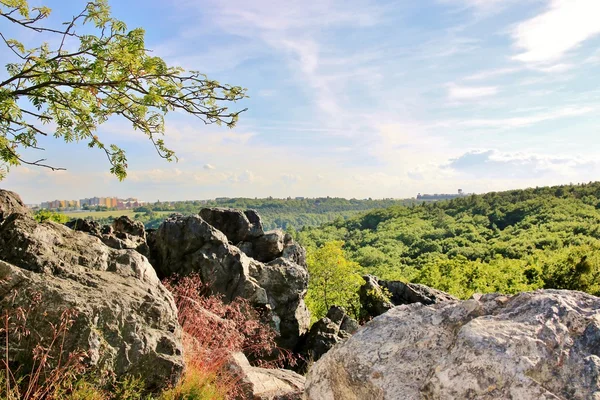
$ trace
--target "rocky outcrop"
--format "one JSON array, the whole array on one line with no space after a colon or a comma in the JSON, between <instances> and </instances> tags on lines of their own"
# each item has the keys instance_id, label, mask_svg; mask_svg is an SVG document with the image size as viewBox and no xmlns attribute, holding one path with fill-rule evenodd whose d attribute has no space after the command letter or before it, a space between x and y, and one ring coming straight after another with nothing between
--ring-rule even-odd
<instances>
[{"instance_id":1,"label":"rocky outcrop","mask_svg":"<svg viewBox=\"0 0 600 400\"><path fill-rule=\"evenodd\" d=\"M480 295L466 301L456 302L441 302L429 305L418 303L396 307L368 323L344 343L331 350L313 366L307 377L305 398L310 400L355 399L518 399L522 400L553 399L594 399L600 397L600 298L579 292L552 290L543 290L510 297L496 294Z\"/></svg>"},{"instance_id":2,"label":"rocky outcrop","mask_svg":"<svg viewBox=\"0 0 600 400\"><path fill-rule=\"evenodd\" d=\"M0 190L0 223L11 214L29 215L31 213L28 209L23 203L19 195L13 192L5 190Z\"/></svg>"},{"instance_id":3,"label":"rocky outcrop","mask_svg":"<svg viewBox=\"0 0 600 400\"><path fill-rule=\"evenodd\" d=\"M269 369L256 367L252 367L243 353L234 353L225 367L236 379L240 392L236 398L238 400L301 400L304 388L305 378L301 375L289 370L281 369Z\"/></svg>"},{"instance_id":4,"label":"rocky outcrop","mask_svg":"<svg viewBox=\"0 0 600 400\"><path fill-rule=\"evenodd\" d=\"M303 247L296 243L290 240L286 244L283 250L281 257L284 258L289 259L297 264L302 266L307 267L306 258L306 251Z\"/></svg>"},{"instance_id":5,"label":"rocky outcrop","mask_svg":"<svg viewBox=\"0 0 600 400\"><path fill-rule=\"evenodd\" d=\"M74 230L88 233L99 238L104 244L114 249L132 249L147 257L149 256L149 248L146 241L146 234L144 226L141 222L133 220L126 216L121 216L114 220L111 226L107 225L101 226L96 222L92 220L80 219L75 219L68 222L64 225Z\"/></svg>"},{"instance_id":6,"label":"rocky outcrop","mask_svg":"<svg viewBox=\"0 0 600 400\"><path fill-rule=\"evenodd\" d=\"M205 208L200 211L199 215L212 226L224 234L230 242L234 245L244 241L249 241L264 234L261 220L258 214L253 210L247 210L245 213L239 210L223 208Z\"/></svg>"},{"instance_id":7,"label":"rocky outcrop","mask_svg":"<svg viewBox=\"0 0 600 400\"><path fill-rule=\"evenodd\" d=\"M129 235L133 237L139 237L146 240L146 233L142 222L133 220L127 216L122 216L115 219L112 224L112 228L114 232L125 234Z\"/></svg>"},{"instance_id":8,"label":"rocky outcrop","mask_svg":"<svg viewBox=\"0 0 600 400\"><path fill-rule=\"evenodd\" d=\"M445 301L454 301L459 300L447 293L420 284L406 283L399 281L389 281L381 280L372 275L364 275L365 284L359 289L359 296L362 308L370 318L383 314L395 306L408 304L419 303L427 305Z\"/></svg>"},{"instance_id":9,"label":"rocky outcrop","mask_svg":"<svg viewBox=\"0 0 600 400\"><path fill-rule=\"evenodd\" d=\"M281 257L289 259L299 265L306 267L306 253L304 249L293 241L292 237L279 229L264 232L261 219L256 210L248 210L244 211L224 208L205 208L200 211L199 216L210 225L224 234L229 242L239 248L244 254L261 262L267 263Z\"/></svg>"},{"instance_id":10,"label":"rocky outcrop","mask_svg":"<svg viewBox=\"0 0 600 400\"><path fill-rule=\"evenodd\" d=\"M151 235L150 243L152 263L161 277L197 273L213 292L222 294L228 302L237 297L247 298L254 306L264 309L275 329L280 332L279 345L290 349L295 346L299 337L307 330L310 318L303 300L308 285L308 274L306 268L286 259L278 258L266 264L249 257L237 247L229 243L230 239L222 232L199 216L190 216L174 215L163 222L159 228ZM243 213L231 214L219 212L219 217L208 218L221 223L228 221L227 227L245 225L241 223L236 225L232 221L239 221ZM205 210L202 215L210 215ZM237 215L237 220L231 215Z\"/></svg>"},{"instance_id":11,"label":"rocky outcrop","mask_svg":"<svg viewBox=\"0 0 600 400\"><path fill-rule=\"evenodd\" d=\"M388 311L394 307L389 298L390 297L379 284L377 277L370 275L366 275L362 277L365 281L365 284L360 287L359 292L359 297L362 309L365 314L362 318L367 319L372 318L380 315Z\"/></svg>"},{"instance_id":12,"label":"rocky outcrop","mask_svg":"<svg viewBox=\"0 0 600 400\"><path fill-rule=\"evenodd\" d=\"M88 233L97 237L101 237L102 233L102 228L99 223L93 220L79 218L77 219L73 219L64 224L72 230L80 231L83 232Z\"/></svg>"},{"instance_id":13,"label":"rocky outcrop","mask_svg":"<svg viewBox=\"0 0 600 400\"><path fill-rule=\"evenodd\" d=\"M116 249L134 249L144 256L149 257L149 247L146 240L146 234L143 223L139 221L135 221L126 216L121 216L113 221L111 229L105 230L100 239L107 245Z\"/></svg>"},{"instance_id":14,"label":"rocky outcrop","mask_svg":"<svg viewBox=\"0 0 600 400\"><path fill-rule=\"evenodd\" d=\"M347 339L358 330L359 326L358 322L346 314L345 310L341 307L336 306L332 306L325 317L314 323L307 335L303 338L298 350L299 353L305 361L305 365L301 366L299 370L304 372L309 363L317 361L326 353L337 344L342 342Z\"/></svg>"},{"instance_id":15,"label":"rocky outcrop","mask_svg":"<svg viewBox=\"0 0 600 400\"><path fill-rule=\"evenodd\" d=\"M420 284L410 283L406 283L399 281L391 281L379 280L378 282L381 287L387 290L390 295L390 302L396 306L407 304L420 303L428 305L446 301L457 301L457 298L445 292Z\"/></svg>"},{"instance_id":16,"label":"rocky outcrop","mask_svg":"<svg viewBox=\"0 0 600 400\"><path fill-rule=\"evenodd\" d=\"M42 301L39 315L30 316L35 332L48 332L50 322L55 322L63 310L70 309L78 312L73 328L68 331L64 351L82 350L87 352L89 365L117 378L126 374L142 376L149 389L159 389L176 382L185 368L182 353L181 329L177 321L177 312L171 295L160 282L148 260L134 250L117 250L107 247L98 238L83 232L73 231L65 226L49 221L38 223L27 214L20 212L20 199L9 192L0 191L0 210L11 210L9 215L4 214L0 226L0 275L4 279L0 285L0 304L1 308L27 306L31 301L32 293L40 294ZM10 348L20 348L17 338L11 338Z\"/></svg>"},{"instance_id":17,"label":"rocky outcrop","mask_svg":"<svg viewBox=\"0 0 600 400\"><path fill-rule=\"evenodd\" d=\"M267 232L252 241L252 256L259 261L264 262L269 262L281 256L284 249L284 232L278 229Z\"/></svg>"}]
</instances>

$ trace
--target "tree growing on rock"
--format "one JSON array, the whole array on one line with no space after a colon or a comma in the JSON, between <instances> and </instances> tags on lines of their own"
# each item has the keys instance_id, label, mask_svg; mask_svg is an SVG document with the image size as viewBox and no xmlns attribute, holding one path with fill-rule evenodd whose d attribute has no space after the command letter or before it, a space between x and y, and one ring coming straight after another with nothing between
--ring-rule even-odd
<instances>
[{"instance_id":1,"label":"tree growing on rock","mask_svg":"<svg viewBox=\"0 0 600 400\"><path fill-rule=\"evenodd\" d=\"M48 7L31 7L26 0L0 0L0 37L15 61L6 64L8 76L0 80L0 180L8 171L9 167L25 164L49 168L55 170L63 168L47 164L44 159L28 160L21 154L24 149L41 149L38 145L39 137L51 135L66 142L85 141L90 148L98 148L105 152L111 165L110 172L121 180L126 177L127 161L125 151L117 145L105 143L96 131L98 126L117 115L129 121L134 129L143 132L154 145L159 156L169 161L176 160L175 153L164 143L164 115L171 111L183 111L197 117L207 124L223 124L232 128L243 110L231 112L225 104L245 98L245 89L238 86L223 85L201 73L167 65L160 57L151 56L145 45L143 28L128 30L125 23L112 17L106 0L96 0L88 3L82 11L60 27L43 26L42 22L51 14ZM9 26L26 34L36 34L45 42L38 47L28 48L18 40L4 36Z\"/></svg>"},{"instance_id":2,"label":"tree growing on rock","mask_svg":"<svg viewBox=\"0 0 600 400\"><path fill-rule=\"evenodd\" d=\"M358 291L364 281L360 273L360 266L356 263L346 259L342 248L344 242L338 241L333 241L325 244L317 250L310 251L307 258L309 277L308 291L305 300L314 321L324 317L332 305L343 306L352 315L356 318L359 314L360 309Z\"/></svg>"}]
</instances>

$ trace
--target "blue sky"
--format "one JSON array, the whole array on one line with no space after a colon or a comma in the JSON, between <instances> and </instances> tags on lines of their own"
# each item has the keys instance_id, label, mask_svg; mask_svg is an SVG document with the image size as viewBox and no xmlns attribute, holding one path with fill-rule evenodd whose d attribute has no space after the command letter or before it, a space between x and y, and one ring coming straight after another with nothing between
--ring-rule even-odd
<instances>
[{"instance_id":1,"label":"blue sky","mask_svg":"<svg viewBox=\"0 0 600 400\"><path fill-rule=\"evenodd\" d=\"M389 1L343 0L145 0L111 1L113 13L131 28L141 26L147 31L147 47L173 64L201 71L222 82L247 87L250 98L233 106L248 109L234 130L205 125L183 114L168 114L166 140L181 159L171 164L157 157L150 143L122 120L114 119L97 130L104 140L122 145L128 152L130 175L123 183L109 175L105 155L81 145L44 140L48 162L68 168L64 173L25 167L14 168L1 186L19 192L26 202L95 196L136 196L145 200L201 199L222 196L272 196L413 197L419 192L477 192L595 180L600 176L600 23L600 2L593 0L404 0ZM39 1L53 8L53 21L63 21L84 6L84 1Z\"/></svg>"}]
</instances>

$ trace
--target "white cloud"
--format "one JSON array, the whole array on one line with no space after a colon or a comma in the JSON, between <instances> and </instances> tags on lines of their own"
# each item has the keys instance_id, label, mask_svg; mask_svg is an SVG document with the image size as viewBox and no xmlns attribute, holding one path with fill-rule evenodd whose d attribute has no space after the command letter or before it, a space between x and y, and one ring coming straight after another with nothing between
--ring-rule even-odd
<instances>
[{"instance_id":1,"label":"white cloud","mask_svg":"<svg viewBox=\"0 0 600 400\"><path fill-rule=\"evenodd\" d=\"M564 118L578 117L592 113L598 110L599 106L571 106L562 108L548 109L544 112L530 113L529 115L521 117L497 118L484 118L462 119L442 121L432 124L433 128L478 128L501 129L512 129L525 127L548 121L552 121ZM533 108L528 111L534 111Z\"/></svg>"},{"instance_id":2,"label":"white cloud","mask_svg":"<svg viewBox=\"0 0 600 400\"><path fill-rule=\"evenodd\" d=\"M510 178L528 180L532 178L549 177L567 179L581 175L581 171L597 172L600 167L598 162L574 156L554 156L542 154L518 152L502 152L495 150L473 150L465 153L456 158L450 160L446 167L475 177L486 178L498 178L503 179Z\"/></svg>"},{"instance_id":3,"label":"white cloud","mask_svg":"<svg viewBox=\"0 0 600 400\"><path fill-rule=\"evenodd\" d=\"M451 100L468 100L475 99L492 96L498 93L498 88L494 86L482 86L478 87L472 86L461 86L453 83L448 85L448 98Z\"/></svg>"},{"instance_id":4,"label":"white cloud","mask_svg":"<svg viewBox=\"0 0 600 400\"><path fill-rule=\"evenodd\" d=\"M482 80L486 79L514 73L522 71L522 68L514 67L507 67L505 68L497 68L479 72L466 77L465 80Z\"/></svg>"},{"instance_id":5,"label":"white cloud","mask_svg":"<svg viewBox=\"0 0 600 400\"><path fill-rule=\"evenodd\" d=\"M596 0L551 0L549 8L541 14L521 23L514 28L512 35L515 47L523 51L513 58L526 63L547 63L556 61L588 39L600 33L600 25L597 20L600 13L600 2Z\"/></svg>"},{"instance_id":6,"label":"white cloud","mask_svg":"<svg viewBox=\"0 0 600 400\"><path fill-rule=\"evenodd\" d=\"M440 3L445 4L461 6L462 7L475 9L480 12L491 12L496 11L502 8L502 6L505 6L507 2L510 2L510 0L438 0Z\"/></svg>"},{"instance_id":7,"label":"white cloud","mask_svg":"<svg viewBox=\"0 0 600 400\"><path fill-rule=\"evenodd\" d=\"M542 72L549 73L562 73L572 69L575 67L573 64L565 63L561 63L553 65L540 67L537 69Z\"/></svg>"},{"instance_id":8,"label":"white cloud","mask_svg":"<svg viewBox=\"0 0 600 400\"><path fill-rule=\"evenodd\" d=\"M216 167L210 164L206 164L202 167L206 170L212 170L216 169Z\"/></svg>"},{"instance_id":9,"label":"white cloud","mask_svg":"<svg viewBox=\"0 0 600 400\"><path fill-rule=\"evenodd\" d=\"M564 118L579 116L591 113L597 110L597 107L588 107L566 107L564 108L551 110L543 113L537 113L522 117L517 117L493 119L476 119L455 121L448 125L455 125L473 128L495 128L504 129L517 128L529 126L539 123Z\"/></svg>"}]
</instances>

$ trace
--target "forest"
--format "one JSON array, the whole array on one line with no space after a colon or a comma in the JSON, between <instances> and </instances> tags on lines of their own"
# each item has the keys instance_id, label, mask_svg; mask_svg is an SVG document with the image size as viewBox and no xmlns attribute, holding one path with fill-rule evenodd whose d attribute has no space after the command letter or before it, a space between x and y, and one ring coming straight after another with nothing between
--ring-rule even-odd
<instances>
[{"instance_id":1,"label":"forest","mask_svg":"<svg viewBox=\"0 0 600 400\"><path fill-rule=\"evenodd\" d=\"M255 209L260 214L265 230L269 230L277 228L285 229L299 229L305 226L314 226L345 219L358 215L365 211L384 208L396 205L407 205L416 204L418 200L410 199L367 199L363 200L326 197L320 198L295 198L279 199L270 197L262 199L240 198L220 198L212 200L181 201L173 202L159 202L151 203L135 209L135 219L143 222L147 228L156 228L171 213L195 214L205 207L221 207L241 209ZM111 224L113 217L94 218L102 224ZM120 212L116 211L114 216L119 216Z\"/></svg>"},{"instance_id":2,"label":"forest","mask_svg":"<svg viewBox=\"0 0 600 400\"><path fill-rule=\"evenodd\" d=\"M383 279L409 281L434 287L465 299L475 293L499 292L511 293L542 288L556 288L580 290L599 295L600 288L600 181L587 184L555 186L475 195L444 201L390 207L365 213L346 220L340 220L317 227L304 227L294 235L311 253L331 242L342 241L345 257L359 266L357 272L374 274Z\"/></svg>"}]
</instances>

